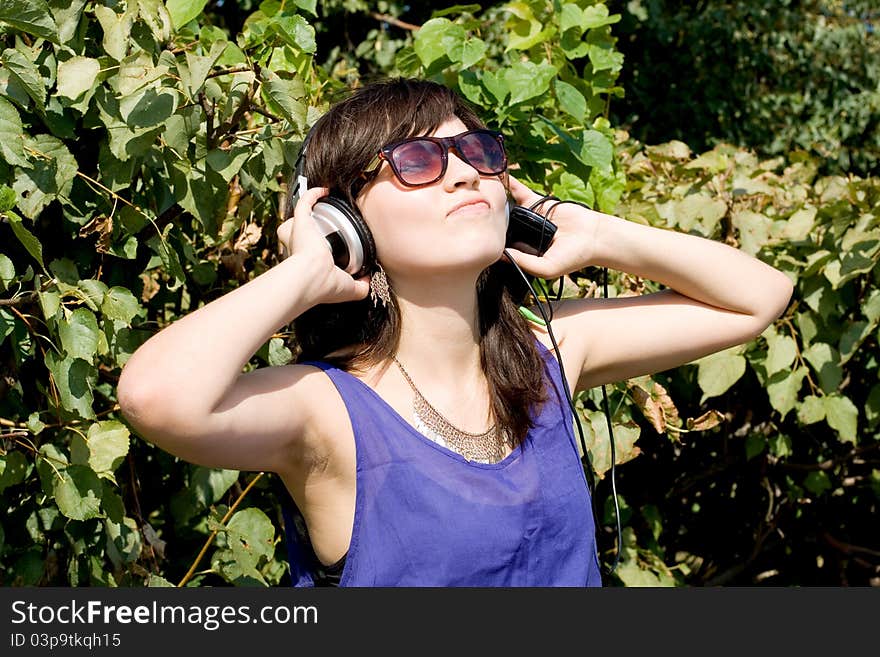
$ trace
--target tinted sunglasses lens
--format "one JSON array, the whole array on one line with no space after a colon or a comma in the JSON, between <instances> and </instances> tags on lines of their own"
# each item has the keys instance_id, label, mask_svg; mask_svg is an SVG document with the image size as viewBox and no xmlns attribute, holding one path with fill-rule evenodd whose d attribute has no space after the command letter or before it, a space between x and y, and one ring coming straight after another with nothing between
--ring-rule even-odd
<instances>
[{"instance_id":1,"label":"tinted sunglasses lens","mask_svg":"<svg viewBox=\"0 0 880 657\"><path fill-rule=\"evenodd\" d=\"M442 170L442 151L440 145L428 140L416 139L399 145L392 150L390 156L390 162L401 181L407 184L414 185L424 184L432 182L439 178Z\"/></svg>"},{"instance_id":2,"label":"tinted sunglasses lens","mask_svg":"<svg viewBox=\"0 0 880 657\"><path fill-rule=\"evenodd\" d=\"M506 158L504 150L500 142L494 135L484 132L471 132L459 137L457 141L457 146L460 152L468 162L472 166L481 174L500 174L506 169Z\"/></svg>"}]
</instances>

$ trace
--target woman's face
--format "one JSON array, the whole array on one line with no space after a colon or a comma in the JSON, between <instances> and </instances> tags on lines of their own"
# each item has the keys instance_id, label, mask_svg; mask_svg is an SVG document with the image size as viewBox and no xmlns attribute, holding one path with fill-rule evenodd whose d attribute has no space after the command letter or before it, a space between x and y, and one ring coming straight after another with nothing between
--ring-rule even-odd
<instances>
[{"instance_id":1,"label":"woman's face","mask_svg":"<svg viewBox=\"0 0 880 657\"><path fill-rule=\"evenodd\" d=\"M357 204L375 239L378 259L391 277L413 274L435 274L473 269L476 274L500 258L504 247L507 222L505 210L506 190L498 176L483 176L449 150L446 170L442 178L434 183L419 187L407 187L400 182L384 159L377 176L359 196ZM431 134L438 137L453 136L466 131L467 127L457 117L444 122Z\"/></svg>"}]
</instances>

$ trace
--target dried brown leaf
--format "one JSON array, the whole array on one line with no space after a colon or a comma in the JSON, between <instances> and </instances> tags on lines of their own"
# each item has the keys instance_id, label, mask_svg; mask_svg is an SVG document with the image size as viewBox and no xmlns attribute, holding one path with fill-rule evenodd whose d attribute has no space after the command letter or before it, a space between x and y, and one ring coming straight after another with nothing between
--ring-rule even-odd
<instances>
[{"instance_id":1,"label":"dried brown leaf","mask_svg":"<svg viewBox=\"0 0 880 657\"><path fill-rule=\"evenodd\" d=\"M641 387L633 384L630 388L630 392L635 402L645 417L652 425L658 433L665 433L666 429L666 419L662 408L659 402L650 394Z\"/></svg>"},{"instance_id":2,"label":"dried brown leaf","mask_svg":"<svg viewBox=\"0 0 880 657\"><path fill-rule=\"evenodd\" d=\"M720 424L725 418L721 412L713 409L708 411L696 418L688 418L687 423L687 427L689 430L700 431L704 431L712 428Z\"/></svg>"}]
</instances>

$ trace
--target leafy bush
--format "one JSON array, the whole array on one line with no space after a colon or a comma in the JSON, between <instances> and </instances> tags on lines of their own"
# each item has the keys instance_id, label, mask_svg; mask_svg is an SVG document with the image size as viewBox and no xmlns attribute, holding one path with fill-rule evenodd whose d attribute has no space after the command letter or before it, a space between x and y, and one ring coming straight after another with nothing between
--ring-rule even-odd
<instances>
[{"instance_id":1,"label":"leafy bush","mask_svg":"<svg viewBox=\"0 0 880 657\"><path fill-rule=\"evenodd\" d=\"M795 149L807 149L821 160L822 173L851 172L869 176L880 165L880 43L877 38L880 15L875 1L797 0L731 2L711 0L696 3L673 0L612 1L612 5L623 17L616 30L627 64L621 79L627 96L611 106L620 123L628 123L633 134L648 144L680 139L699 151L724 141L755 149L761 156L774 157Z\"/></svg>"},{"instance_id":2,"label":"leafy bush","mask_svg":"<svg viewBox=\"0 0 880 657\"><path fill-rule=\"evenodd\" d=\"M682 141L649 146L621 138L621 161L629 182L617 214L646 224L688 232L729 243L786 272L797 285L789 309L755 341L704 358L676 370L619 384L611 396L611 408L621 408L615 422L642 430L637 450L642 455L622 469L620 486L628 525L618 577L628 585L670 583L710 584L863 585L879 583L880 567L873 528L880 495L880 381L877 356L880 321L880 179L817 175L820 163L803 152L765 161L749 151L723 144L695 156ZM628 456L635 428L621 435L618 450ZM618 294L645 287L644 281L620 280ZM594 427L601 426L595 410L589 414Z\"/></svg>"}]
</instances>

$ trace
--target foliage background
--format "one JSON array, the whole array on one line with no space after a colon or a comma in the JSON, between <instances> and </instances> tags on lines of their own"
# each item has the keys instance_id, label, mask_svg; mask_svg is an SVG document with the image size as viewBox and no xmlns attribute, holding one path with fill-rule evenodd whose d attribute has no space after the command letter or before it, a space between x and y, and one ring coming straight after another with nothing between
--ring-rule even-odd
<instances>
[{"instance_id":1,"label":"foliage background","mask_svg":"<svg viewBox=\"0 0 880 657\"><path fill-rule=\"evenodd\" d=\"M675 0L611 0L612 11L622 14L615 31L627 63L620 78L627 96L613 105L614 124L631 124L634 136L650 144L680 139L699 151L725 141L751 147L764 157L774 157L799 148L816 155L823 173L876 174L880 158L880 7L875 0L779 0L772 2L705 0L694 2Z\"/></svg>"},{"instance_id":2,"label":"foliage background","mask_svg":"<svg viewBox=\"0 0 880 657\"><path fill-rule=\"evenodd\" d=\"M854 133L818 110L829 100L810 92L814 131L849 153L832 159L814 141L767 139L758 119L721 125L711 90L730 83L707 65L706 97L691 116L662 121L633 107L674 105L674 95L625 82L673 70L688 52L664 46L634 56L626 44L649 35L632 18L682 26L683 9L662 3L546 2L535 0L447 8L352 0L268 2L7 0L0 9L0 488L0 579L6 586L283 585L287 573L276 482L271 474L215 470L181 462L132 433L119 412L114 389L121 368L139 344L168 323L254 277L275 264L275 228L282 217L286 179L308 125L350 86L385 75L425 75L455 87L507 138L521 178L533 187L638 221L726 241L786 271L797 284L791 307L758 340L679 368L608 387L618 467L612 468L601 389L578 398L597 487L601 560L614 561L616 534L609 475L616 473L624 540L619 564L608 585L877 584L880 549L871 530L880 488L877 429L880 407L876 347L880 320L878 182L869 176L877 132ZM746 56L740 35L714 36L718 44L738 44L730 57L745 79L762 65L795 73L780 77L779 98L822 81L804 74L806 41L791 41L786 60L756 21L751 39L764 58ZM287 364L297 347L286 327L259 349L247 368ZM602 295L600 272L586 269L564 282L565 295ZM654 283L609 271L610 296L656 290ZM877 80L873 49L864 56L868 78L843 70L849 89L866 89ZM696 150L655 129L657 123L684 129ZM777 113L796 137L804 122L788 110ZM843 42L854 54L869 50L854 38ZM873 106L858 96L874 130ZM659 137L647 145L628 134Z\"/></svg>"}]
</instances>

